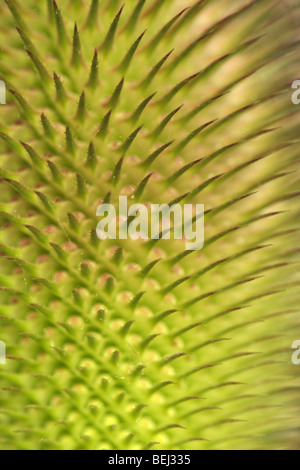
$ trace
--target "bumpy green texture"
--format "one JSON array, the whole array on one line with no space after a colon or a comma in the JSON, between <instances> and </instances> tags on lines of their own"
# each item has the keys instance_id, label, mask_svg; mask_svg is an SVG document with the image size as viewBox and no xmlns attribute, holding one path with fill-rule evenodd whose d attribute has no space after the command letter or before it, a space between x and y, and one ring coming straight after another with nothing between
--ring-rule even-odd
<instances>
[{"instance_id":1,"label":"bumpy green texture","mask_svg":"<svg viewBox=\"0 0 300 470\"><path fill-rule=\"evenodd\" d=\"M2 0L0 7L0 77L7 85L7 104L0 107L0 251L0 338L7 346L7 365L0 365L0 449L294 449L299 447L299 368L291 364L292 342L300 338L299 305L299 111L291 102L291 82L300 77L297 3L271 0L123 0L47 0ZM200 251L186 251L184 240L98 240L96 209L103 200L117 205L119 195L129 195L131 202L205 204L205 247Z\"/></svg>"}]
</instances>

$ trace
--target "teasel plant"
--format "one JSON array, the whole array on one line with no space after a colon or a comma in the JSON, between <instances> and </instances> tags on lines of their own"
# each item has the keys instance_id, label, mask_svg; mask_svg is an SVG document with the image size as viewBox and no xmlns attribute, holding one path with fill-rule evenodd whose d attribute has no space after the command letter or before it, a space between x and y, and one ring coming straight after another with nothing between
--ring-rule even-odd
<instances>
[{"instance_id":1,"label":"teasel plant","mask_svg":"<svg viewBox=\"0 0 300 470\"><path fill-rule=\"evenodd\" d=\"M0 7L0 79L6 84L6 104L0 106L0 339L6 344L6 364L0 364L0 447L6 450L182 450L299 449L299 369L291 362L293 340L300 339L299 304L299 108L291 103L291 83L299 77L299 6L296 1L256 0L25 0L2 0ZM104 202L115 205L122 194L135 204L205 204L205 242L202 250L186 251L184 239L100 240L97 236L97 207Z\"/></svg>"}]
</instances>

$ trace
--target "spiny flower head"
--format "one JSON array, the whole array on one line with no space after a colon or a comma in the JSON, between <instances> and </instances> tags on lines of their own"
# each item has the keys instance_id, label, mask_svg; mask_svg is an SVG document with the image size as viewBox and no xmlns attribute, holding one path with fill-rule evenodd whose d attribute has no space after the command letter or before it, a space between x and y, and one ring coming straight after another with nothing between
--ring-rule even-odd
<instances>
[{"instance_id":1,"label":"spiny flower head","mask_svg":"<svg viewBox=\"0 0 300 470\"><path fill-rule=\"evenodd\" d=\"M290 348L299 331L298 209L299 193L298 157L299 113L290 100L290 84L297 76L298 41L295 37L295 19L300 7L273 0L205 0L185 2L171 0L96 0L3 1L0 7L0 76L7 88L7 104L0 107L0 230L1 269L0 338L7 346L7 364L0 366L0 433L1 449L250 449L297 448L299 378L292 363ZM100 203L116 204L120 195L128 196L132 203L205 204L205 245L201 251L186 251L184 240L98 240L96 210Z\"/></svg>"}]
</instances>

